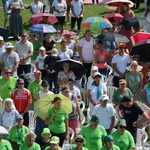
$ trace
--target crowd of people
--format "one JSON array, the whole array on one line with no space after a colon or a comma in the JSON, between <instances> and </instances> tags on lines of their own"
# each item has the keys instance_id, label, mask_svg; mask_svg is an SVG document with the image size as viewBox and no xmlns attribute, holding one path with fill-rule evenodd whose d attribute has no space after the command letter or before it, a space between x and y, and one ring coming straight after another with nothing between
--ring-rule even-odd
<instances>
[{"instance_id":1,"label":"crowd of people","mask_svg":"<svg viewBox=\"0 0 150 150\"><path fill-rule=\"evenodd\" d=\"M5 42L2 36L0 36L0 125L8 131L8 135L2 135L2 131L0 131L0 149L19 150L59 150L63 149L63 144L65 140L70 140L69 128L71 128L75 134L73 142L76 146L71 150L136 150L137 128L141 127L150 120L149 114L142 109L139 104L143 103L149 110L150 104L150 62L147 60L141 62L139 54L130 55L133 46L131 42L125 43L124 41L120 42L104 41L100 39L95 40L90 29L86 30L84 36L75 41L69 33L63 35L65 19L65 15L67 15L67 20L66 24L70 26L70 11L72 12L70 29L73 31L77 21L77 38L80 34L81 24L83 16L84 4L82 0L74 0L70 1L60 0L55 0L50 2L51 11L56 17L58 21L54 26L57 30L59 24L60 30L60 35L61 39L59 48L51 36L51 33L45 33L42 43L38 40L35 33L23 33L22 18L20 10L25 9L22 0L11 0L7 2L4 0L4 4L5 19L4 26L6 26L6 21L10 19L9 29L11 33L17 41L14 46L11 42ZM48 110L44 119L36 115L35 132L31 131L29 127L30 118L29 117L29 110L35 110L34 104L46 95L58 94L52 101L52 107ZM88 106L90 110L91 119L89 124L85 125L79 130L79 125L82 121L82 112L79 104L83 100L81 90L82 86L86 86L87 91L86 98L89 102ZM110 20L114 27L110 29L103 29L102 33L110 32L119 33L129 38L140 30L140 26L128 29L122 24L111 19ZM30 5L30 11L32 15L42 13L47 11L46 1L42 2L38 0L34 0ZM115 12L121 14L125 19L134 17L135 15L128 3L123 3L123 5L118 7ZM112 85L118 89L113 92L112 103L109 103L110 98L108 95L107 84L104 78L108 76L110 71L113 75ZM82 64L86 71L84 80L81 76L76 76L76 73L81 71L77 68L76 72L71 69L70 61L64 60L73 60L77 63ZM69 115L65 109L60 95L61 94L72 101L72 111ZM145 18L149 18L150 4L149 0L147 3L147 9L144 13ZM25 75L32 73L35 79L28 80ZM62 68L58 71L58 61L62 61Z\"/></svg>"}]
</instances>

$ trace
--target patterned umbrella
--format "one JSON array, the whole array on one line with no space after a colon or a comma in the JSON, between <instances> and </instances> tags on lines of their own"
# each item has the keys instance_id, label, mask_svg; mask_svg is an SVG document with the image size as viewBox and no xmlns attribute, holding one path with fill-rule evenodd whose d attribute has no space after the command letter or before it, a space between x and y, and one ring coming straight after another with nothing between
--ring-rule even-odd
<instances>
[{"instance_id":1,"label":"patterned umbrella","mask_svg":"<svg viewBox=\"0 0 150 150\"><path fill-rule=\"evenodd\" d=\"M109 14L105 14L104 17L105 18L114 20L114 22L122 21L124 18L120 13L107 13Z\"/></svg>"},{"instance_id":2,"label":"patterned umbrella","mask_svg":"<svg viewBox=\"0 0 150 150\"><path fill-rule=\"evenodd\" d=\"M108 19L97 16L95 17L91 17L87 18L84 22L81 23L81 26L89 28L97 29L112 28L112 25Z\"/></svg>"}]
</instances>

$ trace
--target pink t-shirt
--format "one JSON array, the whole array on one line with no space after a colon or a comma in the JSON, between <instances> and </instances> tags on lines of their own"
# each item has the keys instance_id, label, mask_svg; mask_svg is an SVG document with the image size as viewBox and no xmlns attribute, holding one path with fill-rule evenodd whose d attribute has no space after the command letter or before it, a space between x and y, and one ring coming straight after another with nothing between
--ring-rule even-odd
<instances>
[{"instance_id":1,"label":"pink t-shirt","mask_svg":"<svg viewBox=\"0 0 150 150\"><path fill-rule=\"evenodd\" d=\"M100 61L104 61L106 56L108 55L108 51L105 49L100 53L99 60ZM107 62L101 63L96 63L96 61L94 65L98 67L99 68L107 68ZM95 56L98 56L99 50L95 50L94 53Z\"/></svg>"}]
</instances>

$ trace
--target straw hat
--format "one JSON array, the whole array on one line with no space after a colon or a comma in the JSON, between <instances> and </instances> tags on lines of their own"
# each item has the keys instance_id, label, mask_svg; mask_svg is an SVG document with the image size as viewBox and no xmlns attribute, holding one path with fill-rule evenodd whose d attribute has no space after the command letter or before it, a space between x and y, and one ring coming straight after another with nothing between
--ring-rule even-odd
<instances>
[{"instance_id":1,"label":"straw hat","mask_svg":"<svg viewBox=\"0 0 150 150\"><path fill-rule=\"evenodd\" d=\"M132 70L131 66L134 65L138 66L137 67L137 72L139 72L144 68L142 66L138 65L137 61L132 61L130 65L127 67L125 68L129 71L133 71Z\"/></svg>"}]
</instances>

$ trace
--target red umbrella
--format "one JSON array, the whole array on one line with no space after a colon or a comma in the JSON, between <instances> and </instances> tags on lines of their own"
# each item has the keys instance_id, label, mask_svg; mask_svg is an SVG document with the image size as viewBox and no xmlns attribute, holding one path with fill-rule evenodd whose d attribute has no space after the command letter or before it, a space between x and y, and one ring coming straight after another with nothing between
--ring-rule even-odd
<instances>
[{"instance_id":1,"label":"red umbrella","mask_svg":"<svg viewBox=\"0 0 150 150\"><path fill-rule=\"evenodd\" d=\"M66 30L64 30L62 34L62 36L69 35L75 35L76 33L72 31Z\"/></svg>"},{"instance_id":2,"label":"red umbrella","mask_svg":"<svg viewBox=\"0 0 150 150\"><path fill-rule=\"evenodd\" d=\"M142 32L138 32L129 38L131 39L133 45L133 47L136 43L144 41L148 39L150 39L150 33Z\"/></svg>"},{"instance_id":3,"label":"red umbrella","mask_svg":"<svg viewBox=\"0 0 150 150\"><path fill-rule=\"evenodd\" d=\"M31 17L29 21L30 24L35 24L44 23L43 20L44 17L48 17L47 18L46 22L48 22L52 24L57 23L55 22L59 22L58 21L55 15L46 13L42 13L40 14L36 14Z\"/></svg>"},{"instance_id":4,"label":"red umbrella","mask_svg":"<svg viewBox=\"0 0 150 150\"><path fill-rule=\"evenodd\" d=\"M132 1L128 0L110 0L112 1L108 1L106 4L106 5L111 6L117 6L115 7L122 6L124 4L129 4L130 7L133 7L134 5L134 3Z\"/></svg>"},{"instance_id":5,"label":"red umbrella","mask_svg":"<svg viewBox=\"0 0 150 150\"><path fill-rule=\"evenodd\" d=\"M119 13L107 13L109 14L105 14L104 17L105 19L106 17L109 21L109 19L113 19L115 23L116 22L121 21L125 18Z\"/></svg>"}]
</instances>

